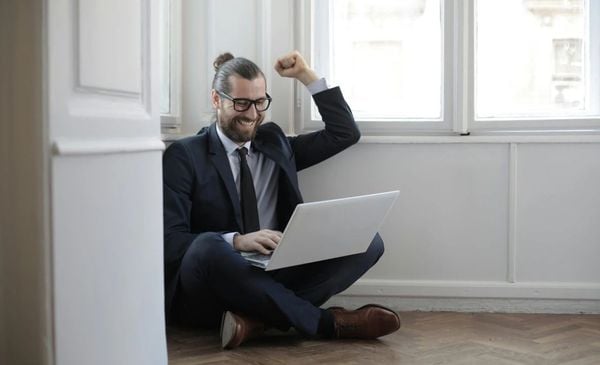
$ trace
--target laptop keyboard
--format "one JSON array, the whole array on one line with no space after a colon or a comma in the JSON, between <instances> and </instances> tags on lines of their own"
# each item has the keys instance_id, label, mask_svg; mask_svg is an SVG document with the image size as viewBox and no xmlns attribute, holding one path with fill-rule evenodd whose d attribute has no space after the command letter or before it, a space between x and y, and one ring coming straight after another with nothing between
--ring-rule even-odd
<instances>
[{"instance_id":1,"label":"laptop keyboard","mask_svg":"<svg viewBox=\"0 0 600 365\"><path fill-rule=\"evenodd\" d=\"M271 256L272 255L267 255L259 253L253 253L251 254L245 255L244 254L245 258L250 258L254 260L265 261L266 261L270 260Z\"/></svg>"}]
</instances>

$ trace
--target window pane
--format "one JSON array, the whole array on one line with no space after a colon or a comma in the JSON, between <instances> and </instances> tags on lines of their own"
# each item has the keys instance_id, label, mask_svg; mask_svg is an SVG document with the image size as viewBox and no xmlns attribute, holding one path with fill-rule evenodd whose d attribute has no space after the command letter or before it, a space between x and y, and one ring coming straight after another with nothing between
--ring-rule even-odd
<instances>
[{"instance_id":1,"label":"window pane","mask_svg":"<svg viewBox=\"0 0 600 365\"><path fill-rule=\"evenodd\" d=\"M403 1L389 0L333 0L330 7L331 37L329 60L330 69L328 74L333 84L340 84L357 120L372 120L408 118L413 120L421 118L441 119L442 61L442 30L440 0L407 0Z\"/></svg>"},{"instance_id":2,"label":"window pane","mask_svg":"<svg viewBox=\"0 0 600 365\"><path fill-rule=\"evenodd\" d=\"M475 55L476 115L480 118L507 117L535 117L589 114L589 99L586 89L589 73L586 69L589 65L586 47L589 41L587 37L587 2L583 0L505 0L501 1L479 0L476 4L476 42Z\"/></svg>"}]
</instances>

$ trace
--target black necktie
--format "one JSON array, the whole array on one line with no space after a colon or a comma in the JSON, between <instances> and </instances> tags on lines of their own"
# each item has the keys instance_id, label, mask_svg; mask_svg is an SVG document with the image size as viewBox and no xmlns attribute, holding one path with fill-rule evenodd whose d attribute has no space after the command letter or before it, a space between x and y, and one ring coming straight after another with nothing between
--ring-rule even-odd
<instances>
[{"instance_id":1,"label":"black necktie","mask_svg":"<svg viewBox=\"0 0 600 365\"><path fill-rule=\"evenodd\" d=\"M237 149L237 151L240 157L240 184L241 206L242 213L244 234L260 230L256 198L252 176L246 158L248 151L245 147Z\"/></svg>"}]
</instances>

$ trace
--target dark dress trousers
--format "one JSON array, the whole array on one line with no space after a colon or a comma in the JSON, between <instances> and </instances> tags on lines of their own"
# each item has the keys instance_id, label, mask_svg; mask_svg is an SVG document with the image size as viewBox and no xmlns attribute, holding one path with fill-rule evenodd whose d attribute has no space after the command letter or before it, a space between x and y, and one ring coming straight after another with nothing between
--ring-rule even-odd
<instances>
[{"instance_id":1,"label":"dark dress trousers","mask_svg":"<svg viewBox=\"0 0 600 365\"><path fill-rule=\"evenodd\" d=\"M267 272L252 266L220 236L225 232L242 232L242 224L239 199L225 150L220 141L214 123L196 135L176 141L165 151L163 159L165 296L167 321L207 327L218 326L222 311L231 310L255 317L281 329L291 326L308 335L315 335L320 315L319 306L332 296L346 289L369 269L383 253L383 243L377 234L366 253ZM278 230L283 230L297 204L303 201L298 185L297 172L320 162L340 152L358 141L361 135L339 88L331 88L313 96L325 125L324 129L302 135L287 137L275 123L265 123L259 127L252 145L279 166L277 208Z\"/></svg>"}]
</instances>

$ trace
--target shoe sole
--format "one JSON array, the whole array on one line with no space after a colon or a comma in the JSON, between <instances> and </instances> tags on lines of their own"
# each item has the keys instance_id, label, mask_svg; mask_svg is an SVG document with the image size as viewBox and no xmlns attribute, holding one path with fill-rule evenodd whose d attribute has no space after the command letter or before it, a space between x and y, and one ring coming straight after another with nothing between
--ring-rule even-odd
<instances>
[{"instance_id":1,"label":"shoe sole","mask_svg":"<svg viewBox=\"0 0 600 365\"><path fill-rule=\"evenodd\" d=\"M224 349L228 349L232 347L231 342L236 332L236 322L231 312L228 311L223 314L220 335L221 333L222 347Z\"/></svg>"}]
</instances>

